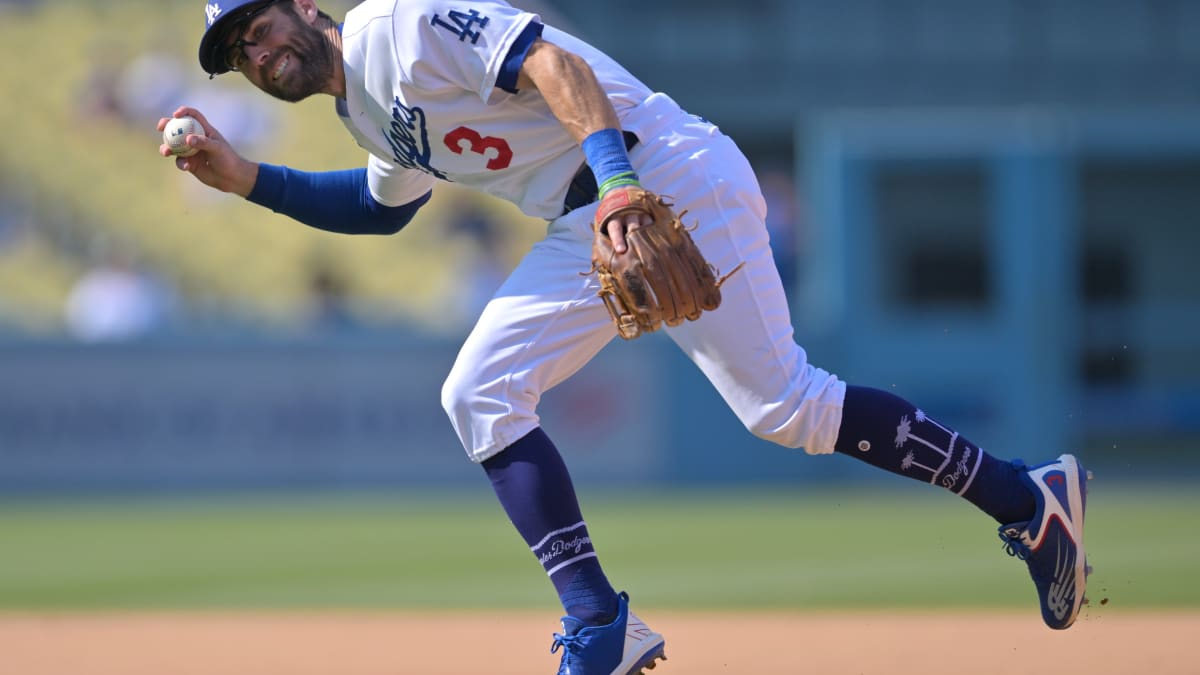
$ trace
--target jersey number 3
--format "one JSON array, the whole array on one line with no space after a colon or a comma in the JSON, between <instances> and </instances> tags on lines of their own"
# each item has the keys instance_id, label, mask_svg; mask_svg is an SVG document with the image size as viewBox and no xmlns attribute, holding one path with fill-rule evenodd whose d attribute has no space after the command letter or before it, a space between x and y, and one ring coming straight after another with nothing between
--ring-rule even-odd
<instances>
[{"instance_id":1,"label":"jersey number 3","mask_svg":"<svg viewBox=\"0 0 1200 675\"><path fill-rule=\"evenodd\" d=\"M488 170L501 170L506 168L511 164L513 153L508 143L504 139L491 136L484 137L474 130L464 126L460 126L448 133L443 140L447 148L456 154L464 154L464 140L467 148L472 152L486 157L489 150L494 152L485 165Z\"/></svg>"}]
</instances>

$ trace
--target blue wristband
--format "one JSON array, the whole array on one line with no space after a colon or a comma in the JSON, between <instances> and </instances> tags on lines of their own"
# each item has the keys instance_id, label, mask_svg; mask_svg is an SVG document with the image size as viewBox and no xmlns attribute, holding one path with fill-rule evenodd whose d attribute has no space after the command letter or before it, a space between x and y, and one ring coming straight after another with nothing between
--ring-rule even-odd
<instances>
[{"instance_id":1,"label":"blue wristband","mask_svg":"<svg viewBox=\"0 0 1200 675\"><path fill-rule=\"evenodd\" d=\"M638 185L638 180L628 157L622 132L618 129L608 128L590 134L581 144L587 162L595 177L601 196L610 189L623 185Z\"/></svg>"}]
</instances>

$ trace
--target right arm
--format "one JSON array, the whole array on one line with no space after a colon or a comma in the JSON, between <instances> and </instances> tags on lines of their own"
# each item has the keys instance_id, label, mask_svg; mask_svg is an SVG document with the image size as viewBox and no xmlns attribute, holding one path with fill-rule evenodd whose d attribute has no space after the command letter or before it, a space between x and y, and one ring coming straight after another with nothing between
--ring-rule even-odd
<instances>
[{"instance_id":1,"label":"right arm","mask_svg":"<svg viewBox=\"0 0 1200 675\"><path fill-rule=\"evenodd\" d=\"M252 202L288 216L309 226L328 231L349 234L394 234L409 223L419 208L429 201L431 191L409 203L390 207L379 203L371 194L368 185L366 168L324 172L304 172L282 166L259 164L256 184L246 198Z\"/></svg>"},{"instance_id":2,"label":"right arm","mask_svg":"<svg viewBox=\"0 0 1200 675\"><path fill-rule=\"evenodd\" d=\"M430 191L405 204L390 206L379 203L370 192L366 168L323 172L305 172L281 166L251 162L239 156L205 117L193 108L183 107L176 111L175 116L186 114L196 118L204 128L206 136L189 136L187 142L199 152L189 157L176 157L177 168L191 173L201 182L218 190L240 195L248 200L318 229L347 234L391 234L399 231L430 198ZM160 146L160 155L171 156L166 144ZM164 117L158 124L160 132L168 120Z\"/></svg>"}]
</instances>

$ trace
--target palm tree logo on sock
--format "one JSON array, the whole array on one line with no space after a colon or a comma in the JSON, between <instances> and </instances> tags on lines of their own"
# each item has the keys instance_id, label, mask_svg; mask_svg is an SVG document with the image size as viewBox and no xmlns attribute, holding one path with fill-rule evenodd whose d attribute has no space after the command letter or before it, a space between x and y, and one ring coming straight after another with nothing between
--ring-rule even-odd
<instances>
[{"instance_id":1,"label":"palm tree logo on sock","mask_svg":"<svg viewBox=\"0 0 1200 675\"><path fill-rule=\"evenodd\" d=\"M945 457L946 453L921 437L915 436L912 432L912 423L907 415L900 418L895 439L895 446L899 449L904 447L909 440L913 440L924 446L931 448ZM929 471L933 477L930 482L936 481L938 469L917 462L914 450L910 448L902 459L900 467L904 472L915 466ZM915 416L919 423L928 419L921 410L917 410Z\"/></svg>"},{"instance_id":2,"label":"palm tree logo on sock","mask_svg":"<svg viewBox=\"0 0 1200 675\"><path fill-rule=\"evenodd\" d=\"M902 448L907 441L911 434L911 423L909 420L907 415L901 417L901 419L897 429L897 434L895 440L895 446L898 448Z\"/></svg>"},{"instance_id":3,"label":"palm tree logo on sock","mask_svg":"<svg viewBox=\"0 0 1200 675\"><path fill-rule=\"evenodd\" d=\"M916 422L931 425L936 429L932 436L945 435L948 440L945 448L926 438L913 433L913 423L907 415L902 416L897 427L895 442L897 449L909 447L901 462L900 468L905 471L915 466L930 473L929 483L935 483L944 470L951 464L955 446L959 435L931 419L922 410L917 409L913 416ZM917 453L922 446L932 452L922 452L926 461L938 462L936 467L917 461Z\"/></svg>"}]
</instances>

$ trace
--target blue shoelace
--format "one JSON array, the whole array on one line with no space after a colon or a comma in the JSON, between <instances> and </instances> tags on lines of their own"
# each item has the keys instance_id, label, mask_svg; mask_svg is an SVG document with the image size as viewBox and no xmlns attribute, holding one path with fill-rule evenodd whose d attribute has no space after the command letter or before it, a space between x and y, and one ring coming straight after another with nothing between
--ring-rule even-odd
<instances>
[{"instance_id":1,"label":"blue shoelace","mask_svg":"<svg viewBox=\"0 0 1200 675\"><path fill-rule=\"evenodd\" d=\"M555 633L553 635L553 642L550 651L552 654L557 652L560 648L565 648L567 652L572 654L579 653L582 649L584 645L584 640L578 634L574 635L566 635Z\"/></svg>"},{"instance_id":2,"label":"blue shoelace","mask_svg":"<svg viewBox=\"0 0 1200 675\"><path fill-rule=\"evenodd\" d=\"M1011 535L1001 531L1000 536L1003 543L1003 548L1008 555L1013 556L1023 561L1027 561L1031 554L1031 550L1019 539L1019 532Z\"/></svg>"}]
</instances>

